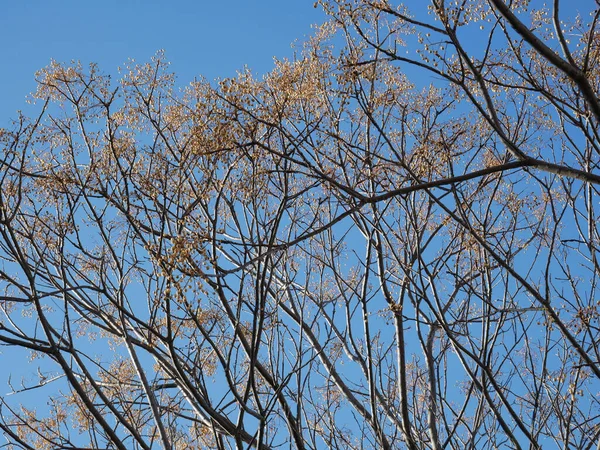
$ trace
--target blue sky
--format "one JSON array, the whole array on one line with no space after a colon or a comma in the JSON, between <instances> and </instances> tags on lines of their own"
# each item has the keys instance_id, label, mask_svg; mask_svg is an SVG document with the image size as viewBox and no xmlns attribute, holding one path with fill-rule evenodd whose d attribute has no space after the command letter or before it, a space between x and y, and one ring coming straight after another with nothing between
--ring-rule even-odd
<instances>
[{"instance_id":1,"label":"blue sky","mask_svg":"<svg viewBox=\"0 0 600 450\"><path fill-rule=\"evenodd\" d=\"M177 84L182 87L199 75L211 80L220 77L232 76L246 65L259 75L273 68L273 58L291 57L294 51L291 45L295 40L301 41L311 33L311 24L324 21L323 11L313 8L313 1L231 0L227 2L180 0L165 1L153 0L106 0L102 1L78 0L16 0L2 2L0 13L0 40L3 44L0 68L0 127L8 127L11 119L16 118L18 109L34 116L40 106L27 105L26 98L35 88L35 72L44 67L53 59L62 62L79 59L85 64L96 61L104 72L113 73L131 57L140 62L148 61L158 50L164 49L172 69L178 76ZM11 362L10 371L14 388L20 388L23 375L31 371L19 350L3 347L0 351L0 358ZM9 374L0 367L0 395L8 393L6 381ZM32 400L41 395L45 396L47 391L34 390L29 392ZM25 377L25 383L34 384L35 377ZM45 401L37 406L44 407Z\"/></svg>"},{"instance_id":2,"label":"blue sky","mask_svg":"<svg viewBox=\"0 0 600 450\"><path fill-rule=\"evenodd\" d=\"M293 54L291 43L297 39L301 41L311 33L311 24L322 22L324 18L322 10L313 8L313 1L241 0L220 1L193 0L105 0L101 2L84 0L60 0L52 1L32 0L3 2L0 17L0 41L4 43L0 76L0 127L7 126L10 118L15 118L17 110L30 111L25 102L26 95L35 89L34 73L54 59L65 63L74 59L84 63L97 62L102 71L112 73L130 57L144 63L160 49L164 49L173 71L178 75L178 86L184 86L196 76L203 76L209 79L231 76L246 65L258 74L266 72L272 67L273 57L282 58Z\"/></svg>"}]
</instances>

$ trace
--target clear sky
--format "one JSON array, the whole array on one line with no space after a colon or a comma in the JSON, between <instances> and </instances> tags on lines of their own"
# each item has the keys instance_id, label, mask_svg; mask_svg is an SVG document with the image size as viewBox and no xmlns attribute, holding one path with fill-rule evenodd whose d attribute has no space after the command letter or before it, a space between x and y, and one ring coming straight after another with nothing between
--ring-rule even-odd
<instances>
[{"instance_id":1,"label":"clear sky","mask_svg":"<svg viewBox=\"0 0 600 450\"><path fill-rule=\"evenodd\" d=\"M9 126L10 119L16 118L18 109L34 115L40 107L27 105L26 96L35 89L35 72L44 67L53 59L62 62L79 59L85 64L96 61L104 72L113 73L131 57L140 62L148 61L158 50L164 49L172 69L178 75L178 86L184 86L199 75L211 80L220 77L232 76L246 65L259 75L273 68L273 57L289 57L294 53L291 44L296 40L301 41L311 33L311 24L323 22L324 16L320 9L314 9L312 0L230 0L226 2L201 0L5 0L0 3L0 38L2 53L0 60L0 128ZM17 349L1 348L0 357L5 361L11 361L10 373L0 366L0 395L8 393L6 381L10 374L15 388L21 388L21 377L33 369L23 364L23 353ZM48 391L30 391L33 402L38 395L46 396ZM34 384L34 378L25 378L26 385Z\"/></svg>"},{"instance_id":2,"label":"clear sky","mask_svg":"<svg viewBox=\"0 0 600 450\"><path fill-rule=\"evenodd\" d=\"M271 68L274 55L280 58L293 55L291 44L295 39L302 40L311 33L311 24L322 22L324 18L322 11L313 7L313 0L231 0L227 1L187 0L54 0L2 1L0 12L0 40L3 44L0 68L0 127L7 126L9 118L15 118L17 110L29 111L25 102L26 95L35 89L34 73L54 59L64 63L74 59L87 63L96 61L102 71L112 73L130 57L144 63L160 49L164 49L181 87L200 74L208 79L231 76L246 65L256 73L264 73Z\"/></svg>"}]
</instances>

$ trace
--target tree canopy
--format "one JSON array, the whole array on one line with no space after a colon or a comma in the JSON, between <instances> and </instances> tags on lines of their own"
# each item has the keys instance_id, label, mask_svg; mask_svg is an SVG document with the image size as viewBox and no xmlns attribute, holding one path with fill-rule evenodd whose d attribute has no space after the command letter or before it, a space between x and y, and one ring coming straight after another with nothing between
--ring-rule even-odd
<instances>
[{"instance_id":1,"label":"tree canopy","mask_svg":"<svg viewBox=\"0 0 600 450\"><path fill-rule=\"evenodd\" d=\"M293 60L281 60L261 79L248 70L216 84L201 80L179 88L161 52L147 64L126 66L117 80L96 67L54 62L37 74L39 116L21 117L0 133L0 343L29 361L30 377L11 381L9 395L0 395L0 426L9 449L379 448L392 449L596 448L600 438L599 192L600 178L600 4L573 3L489 0L429 1L321 0L330 21L318 27Z\"/></svg>"}]
</instances>

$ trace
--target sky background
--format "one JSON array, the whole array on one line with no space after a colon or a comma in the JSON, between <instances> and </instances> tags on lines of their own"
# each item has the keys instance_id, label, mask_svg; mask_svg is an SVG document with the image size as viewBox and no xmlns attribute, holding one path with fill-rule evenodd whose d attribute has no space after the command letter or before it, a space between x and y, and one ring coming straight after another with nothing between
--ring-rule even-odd
<instances>
[{"instance_id":1,"label":"sky background","mask_svg":"<svg viewBox=\"0 0 600 450\"><path fill-rule=\"evenodd\" d=\"M196 77L203 76L209 80L236 75L236 71L247 65L255 74L262 74L273 68L273 58L292 57L294 50L291 45L295 40L302 41L312 32L311 24L322 22L325 18L321 10L313 8L313 0L231 0L227 1L187 0L3 0L0 4L0 40L3 51L0 61L0 127L7 127L11 118L16 118L18 109L33 115L40 107L26 105L26 96L35 89L35 72L44 67L53 59L63 63L79 59L85 64L96 61L103 72L113 73L131 57L140 62L148 61L159 50L164 49L173 71L178 77L177 86L183 87ZM21 381L16 369L22 355L21 351L1 348L0 358L8 356L9 363L0 368L0 395L6 392L5 381L9 367L16 385ZM583 0L573 0L572 11L584 4L591 5ZM32 396L39 395L39 391L31 391ZM481 43L473 41L475 49Z\"/></svg>"},{"instance_id":2,"label":"sky background","mask_svg":"<svg viewBox=\"0 0 600 450\"><path fill-rule=\"evenodd\" d=\"M159 49L164 49L172 70L178 75L177 86L182 87L200 75L212 81L216 78L232 76L246 65L256 74L262 74L273 68L273 57L283 58L292 56L294 51L291 45L295 40L301 41L311 34L311 25L325 20L322 10L313 8L313 1L243 0L216 1L196 0L105 0L101 2L84 0L30 0L26 1L2 1L0 20L0 41L4 44L0 67L0 127L8 126L10 119L16 118L18 109L30 114L37 110L26 104L26 96L35 89L35 72L44 67L53 59L63 63L79 59L82 63L97 62L102 72L113 73L131 57L138 62L147 62Z\"/></svg>"},{"instance_id":3,"label":"sky background","mask_svg":"<svg viewBox=\"0 0 600 450\"><path fill-rule=\"evenodd\" d=\"M209 80L236 75L236 71L248 66L256 74L264 74L273 68L273 58L292 57L294 50L291 45L296 40L301 42L312 33L311 25L325 20L322 10L313 8L313 1L241 0L220 1L164 0L106 0L102 1L76 0L0 0L0 39L2 51L0 66L0 127L10 127L10 121L18 116L17 110L21 110L27 115L35 115L39 110L39 105L28 105L25 98L36 88L35 73L50 63L51 59L67 63L72 60L79 60L85 65L91 62L97 62L101 71L114 74L130 57L141 63L148 61L159 50L164 49L173 71L177 76L177 87L183 87L196 77L202 76ZM10 375L15 389L34 384L35 378L28 376L32 369L23 358L24 353L18 349L2 347L0 351L0 361L5 361L0 368L0 395L9 392L6 382ZM45 402L34 401L41 395L44 399L48 391L33 390L18 398L23 402L29 397L40 408L44 408Z\"/></svg>"}]
</instances>

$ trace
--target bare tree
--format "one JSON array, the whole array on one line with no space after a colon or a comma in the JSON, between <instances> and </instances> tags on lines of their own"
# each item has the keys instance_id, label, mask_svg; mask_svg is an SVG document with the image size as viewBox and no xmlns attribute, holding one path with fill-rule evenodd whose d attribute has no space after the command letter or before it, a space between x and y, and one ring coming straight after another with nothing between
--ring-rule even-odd
<instances>
[{"instance_id":1,"label":"bare tree","mask_svg":"<svg viewBox=\"0 0 600 450\"><path fill-rule=\"evenodd\" d=\"M8 448L192 449L197 448L405 448L409 449L596 448L600 438L600 332L598 282L600 151L600 9L589 2L577 15L556 0L546 8L536 2L489 0L412 2L411 7L381 1L333 0L321 3L332 20L317 29L296 60L282 61L262 80L246 71L213 87L202 80L179 92L161 54L145 65L128 67L117 85L95 67L51 65L38 74L39 117L21 118L0 135L3 151L0 179L0 342L30 357L30 377L10 381L11 394L1 397L0 424Z\"/></svg>"}]
</instances>

